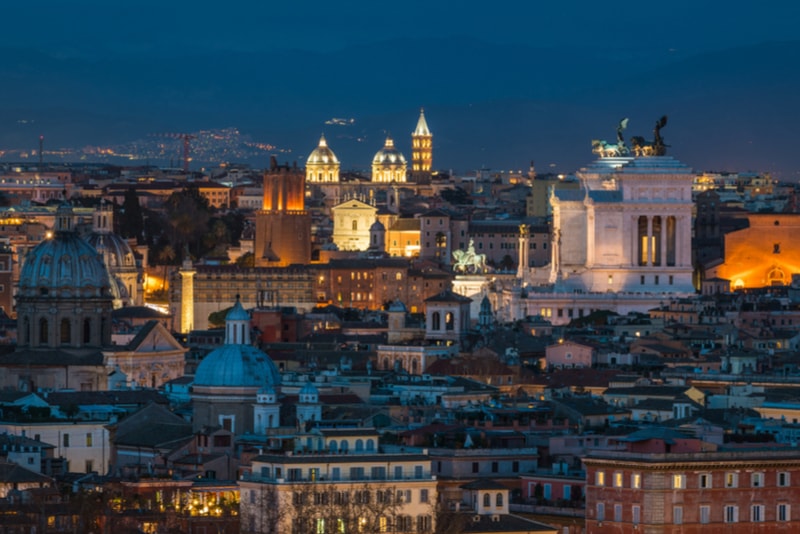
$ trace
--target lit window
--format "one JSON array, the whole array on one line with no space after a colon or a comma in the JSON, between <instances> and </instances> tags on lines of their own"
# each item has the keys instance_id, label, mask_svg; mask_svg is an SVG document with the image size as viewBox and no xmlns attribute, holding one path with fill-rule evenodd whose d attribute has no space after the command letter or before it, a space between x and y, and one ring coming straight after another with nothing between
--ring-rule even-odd
<instances>
[{"instance_id":1,"label":"lit window","mask_svg":"<svg viewBox=\"0 0 800 534\"><path fill-rule=\"evenodd\" d=\"M729 472L725 476L725 488L736 488L738 485L738 474Z\"/></svg>"},{"instance_id":2,"label":"lit window","mask_svg":"<svg viewBox=\"0 0 800 534\"><path fill-rule=\"evenodd\" d=\"M602 471L597 471L595 475L595 485L602 486L606 485L605 484L605 473Z\"/></svg>"},{"instance_id":3,"label":"lit window","mask_svg":"<svg viewBox=\"0 0 800 534\"><path fill-rule=\"evenodd\" d=\"M635 489L637 489L641 488L641 476L639 473L635 473L631 475L631 487Z\"/></svg>"},{"instance_id":4,"label":"lit window","mask_svg":"<svg viewBox=\"0 0 800 534\"><path fill-rule=\"evenodd\" d=\"M615 487L619 488L623 486L623 474L619 472L615 473L614 474L613 483L614 487Z\"/></svg>"},{"instance_id":5,"label":"lit window","mask_svg":"<svg viewBox=\"0 0 800 534\"><path fill-rule=\"evenodd\" d=\"M673 489L684 489L686 485L686 476L683 474L677 474L672 476L672 485Z\"/></svg>"}]
</instances>

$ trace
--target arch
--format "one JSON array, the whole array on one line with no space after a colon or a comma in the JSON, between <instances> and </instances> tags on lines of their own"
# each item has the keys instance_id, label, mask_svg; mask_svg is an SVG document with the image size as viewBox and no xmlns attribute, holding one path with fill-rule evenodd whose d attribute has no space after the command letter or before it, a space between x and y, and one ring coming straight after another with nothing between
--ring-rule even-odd
<instances>
[{"instance_id":1,"label":"arch","mask_svg":"<svg viewBox=\"0 0 800 534\"><path fill-rule=\"evenodd\" d=\"M71 321L67 318L62 318L60 326L60 344L69 344L71 341Z\"/></svg>"},{"instance_id":2,"label":"arch","mask_svg":"<svg viewBox=\"0 0 800 534\"><path fill-rule=\"evenodd\" d=\"M375 449L375 444L374 440L370 438L371 439L367 439L366 444L366 450L369 451L374 451Z\"/></svg>"},{"instance_id":3,"label":"arch","mask_svg":"<svg viewBox=\"0 0 800 534\"><path fill-rule=\"evenodd\" d=\"M341 451L345 452L349 450L349 442L346 440L342 440L340 447Z\"/></svg>"},{"instance_id":4,"label":"arch","mask_svg":"<svg viewBox=\"0 0 800 534\"><path fill-rule=\"evenodd\" d=\"M491 497L489 493L484 493L483 498L483 506L486 507L490 507L491 505Z\"/></svg>"},{"instance_id":5,"label":"arch","mask_svg":"<svg viewBox=\"0 0 800 534\"><path fill-rule=\"evenodd\" d=\"M355 445L355 451L359 452L364 450L364 444L363 440L359 438L359 439L356 440Z\"/></svg>"},{"instance_id":6,"label":"arch","mask_svg":"<svg viewBox=\"0 0 800 534\"><path fill-rule=\"evenodd\" d=\"M432 313L431 318L431 329L434 330L441 330L441 318L440 313L437 311Z\"/></svg>"},{"instance_id":7,"label":"arch","mask_svg":"<svg viewBox=\"0 0 800 534\"><path fill-rule=\"evenodd\" d=\"M47 318L41 317L39 321L39 344L47 344L49 340L48 337L48 330L49 326Z\"/></svg>"},{"instance_id":8,"label":"arch","mask_svg":"<svg viewBox=\"0 0 800 534\"><path fill-rule=\"evenodd\" d=\"M358 222L355 218L353 221L352 219L352 231L357 231L358 229Z\"/></svg>"},{"instance_id":9,"label":"arch","mask_svg":"<svg viewBox=\"0 0 800 534\"><path fill-rule=\"evenodd\" d=\"M87 344L91 343L91 322L89 318L84 318L83 323L83 344Z\"/></svg>"},{"instance_id":10,"label":"arch","mask_svg":"<svg viewBox=\"0 0 800 534\"><path fill-rule=\"evenodd\" d=\"M447 312L445 316L445 324L446 330L451 331L455 329L454 314L451 312Z\"/></svg>"},{"instance_id":11,"label":"arch","mask_svg":"<svg viewBox=\"0 0 800 534\"><path fill-rule=\"evenodd\" d=\"M337 440L333 439L335 440L330 440L329 444L329 448L330 452L336 453L338 450L338 445Z\"/></svg>"},{"instance_id":12,"label":"arch","mask_svg":"<svg viewBox=\"0 0 800 534\"><path fill-rule=\"evenodd\" d=\"M496 496L495 503L496 507L502 507L503 505L503 494L501 493L497 493Z\"/></svg>"},{"instance_id":13,"label":"arch","mask_svg":"<svg viewBox=\"0 0 800 534\"><path fill-rule=\"evenodd\" d=\"M767 276L767 285L774 286L785 285L786 279L783 270L776 266L771 268Z\"/></svg>"}]
</instances>

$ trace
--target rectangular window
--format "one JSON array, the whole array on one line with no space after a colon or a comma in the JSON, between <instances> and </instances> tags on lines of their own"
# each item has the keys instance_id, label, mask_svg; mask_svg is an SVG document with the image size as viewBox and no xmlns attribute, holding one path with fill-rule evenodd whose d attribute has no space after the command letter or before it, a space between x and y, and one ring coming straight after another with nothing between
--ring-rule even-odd
<instances>
[{"instance_id":1,"label":"rectangular window","mask_svg":"<svg viewBox=\"0 0 800 534\"><path fill-rule=\"evenodd\" d=\"M685 489L686 485L686 475L682 474L675 474L672 478L672 485L673 489Z\"/></svg>"},{"instance_id":2,"label":"rectangular window","mask_svg":"<svg viewBox=\"0 0 800 534\"><path fill-rule=\"evenodd\" d=\"M778 475L777 480L778 486L782 487L786 487L789 486L790 477L788 472L779 472Z\"/></svg>"},{"instance_id":3,"label":"rectangular window","mask_svg":"<svg viewBox=\"0 0 800 534\"><path fill-rule=\"evenodd\" d=\"M614 507L614 521L617 522L622 522L622 505L620 504L615 504Z\"/></svg>"},{"instance_id":4,"label":"rectangular window","mask_svg":"<svg viewBox=\"0 0 800 534\"><path fill-rule=\"evenodd\" d=\"M640 522L641 518L641 509L639 505L635 505L631 507L632 517L632 523L637 526Z\"/></svg>"},{"instance_id":5,"label":"rectangular window","mask_svg":"<svg viewBox=\"0 0 800 534\"><path fill-rule=\"evenodd\" d=\"M421 489L420 492L420 502L423 503L428 503L429 499L429 490L427 489Z\"/></svg>"},{"instance_id":6,"label":"rectangular window","mask_svg":"<svg viewBox=\"0 0 800 534\"><path fill-rule=\"evenodd\" d=\"M764 483L764 473L752 473L751 481L752 485L752 487L763 487Z\"/></svg>"},{"instance_id":7,"label":"rectangular window","mask_svg":"<svg viewBox=\"0 0 800 534\"><path fill-rule=\"evenodd\" d=\"M604 486L605 484L605 475L603 471L597 471L595 474L595 485L600 486Z\"/></svg>"},{"instance_id":8,"label":"rectangular window","mask_svg":"<svg viewBox=\"0 0 800 534\"><path fill-rule=\"evenodd\" d=\"M401 466L395 466L394 471L394 478L400 481L403 477L403 467ZM441 473L441 462L439 462L439 470Z\"/></svg>"},{"instance_id":9,"label":"rectangular window","mask_svg":"<svg viewBox=\"0 0 800 534\"><path fill-rule=\"evenodd\" d=\"M765 520L765 516L764 512L765 506L763 505L751 505L751 522L762 522Z\"/></svg>"},{"instance_id":10,"label":"rectangular window","mask_svg":"<svg viewBox=\"0 0 800 534\"><path fill-rule=\"evenodd\" d=\"M363 480L364 476L364 468L362 467L351 467L350 470L350 479L353 480Z\"/></svg>"},{"instance_id":11,"label":"rectangular window","mask_svg":"<svg viewBox=\"0 0 800 534\"><path fill-rule=\"evenodd\" d=\"M676 525L681 525L683 522L683 510L681 506L674 506L673 509L673 524Z\"/></svg>"},{"instance_id":12,"label":"rectangular window","mask_svg":"<svg viewBox=\"0 0 800 534\"><path fill-rule=\"evenodd\" d=\"M331 473L332 480L340 480L341 476L341 472L339 467L333 467Z\"/></svg>"},{"instance_id":13,"label":"rectangular window","mask_svg":"<svg viewBox=\"0 0 800 534\"><path fill-rule=\"evenodd\" d=\"M415 466L415 478L418 479L422 479L423 477L423 466L419 465Z\"/></svg>"},{"instance_id":14,"label":"rectangular window","mask_svg":"<svg viewBox=\"0 0 800 534\"><path fill-rule=\"evenodd\" d=\"M641 476L639 473L635 473L631 475L631 487L635 489L637 489L641 488Z\"/></svg>"},{"instance_id":15,"label":"rectangular window","mask_svg":"<svg viewBox=\"0 0 800 534\"><path fill-rule=\"evenodd\" d=\"M724 511L724 523L733 523L738 522L738 506L732 505L726 505Z\"/></svg>"},{"instance_id":16,"label":"rectangular window","mask_svg":"<svg viewBox=\"0 0 800 534\"><path fill-rule=\"evenodd\" d=\"M623 473L619 472L615 472L614 475L613 482L613 486L619 488L623 487Z\"/></svg>"},{"instance_id":17,"label":"rectangular window","mask_svg":"<svg viewBox=\"0 0 800 534\"><path fill-rule=\"evenodd\" d=\"M673 285L674 280L674 276L673 275L669 275L669 285Z\"/></svg>"},{"instance_id":18,"label":"rectangular window","mask_svg":"<svg viewBox=\"0 0 800 534\"><path fill-rule=\"evenodd\" d=\"M376 480L386 480L386 468L383 466L373 466L371 469L371 479Z\"/></svg>"},{"instance_id":19,"label":"rectangular window","mask_svg":"<svg viewBox=\"0 0 800 534\"><path fill-rule=\"evenodd\" d=\"M790 513L790 504L778 504L777 509L777 520L781 522L787 522L791 520Z\"/></svg>"},{"instance_id":20,"label":"rectangular window","mask_svg":"<svg viewBox=\"0 0 800 534\"><path fill-rule=\"evenodd\" d=\"M640 285L645 285L645 277L646 276L642 275L640 277Z\"/></svg>"},{"instance_id":21,"label":"rectangular window","mask_svg":"<svg viewBox=\"0 0 800 534\"><path fill-rule=\"evenodd\" d=\"M86 436L86 447L92 447L93 445L93 437L92 433L87 433Z\"/></svg>"},{"instance_id":22,"label":"rectangular window","mask_svg":"<svg viewBox=\"0 0 800 534\"><path fill-rule=\"evenodd\" d=\"M706 524L710 523L710 506L706 505L702 505L704 506L700 506L699 513L699 520L701 524Z\"/></svg>"},{"instance_id":23,"label":"rectangular window","mask_svg":"<svg viewBox=\"0 0 800 534\"><path fill-rule=\"evenodd\" d=\"M90 473L93 472L93 460L86 460L85 463L85 471L86 473Z\"/></svg>"},{"instance_id":24,"label":"rectangular window","mask_svg":"<svg viewBox=\"0 0 800 534\"><path fill-rule=\"evenodd\" d=\"M736 488L738 485L738 474L736 473L729 472L725 474L725 488Z\"/></svg>"},{"instance_id":25,"label":"rectangular window","mask_svg":"<svg viewBox=\"0 0 800 534\"><path fill-rule=\"evenodd\" d=\"M603 521L605 518L605 508L604 503L597 503L596 511L597 513L597 521Z\"/></svg>"},{"instance_id":26,"label":"rectangular window","mask_svg":"<svg viewBox=\"0 0 800 534\"><path fill-rule=\"evenodd\" d=\"M654 283L655 285L659 285L659 275L655 275L654 278Z\"/></svg>"},{"instance_id":27,"label":"rectangular window","mask_svg":"<svg viewBox=\"0 0 800 534\"><path fill-rule=\"evenodd\" d=\"M63 433L63 440L62 442L64 447L66 448L70 446L70 439L69 434L65 433L64 435Z\"/></svg>"},{"instance_id":28,"label":"rectangular window","mask_svg":"<svg viewBox=\"0 0 800 534\"><path fill-rule=\"evenodd\" d=\"M479 471L479 463L477 462L473 462L472 465L472 473L478 473Z\"/></svg>"},{"instance_id":29,"label":"rectangular window","mask_svg":"<svg viewBox=\"0 0 800 534\"><path fill-rule=\"evenodd\" d=\"M517 461L513 461L512 464L512 472L517 473L519 472L519 462Z\"/></svg>"},{"instance_id":30,"label":"rectangular window","mask_svg":"<svg viewBox=\"0 0 800 534\"><path fill-rule=\"evenodd\" d=\"M711 488L712 486L712 478L711 474L700 474L699 477L699 488Z\"/></svg>"},{"instance_id":31,"label":"rectangular window","mask_svg":"<svg viewBox=\"0 0 800 534\"><path fill-rule=\"evenodd\" d=\"M499 465L498 462L492 462L491 467L492 473L498 473L499 469Z\"/></svg>"}]
</instances>

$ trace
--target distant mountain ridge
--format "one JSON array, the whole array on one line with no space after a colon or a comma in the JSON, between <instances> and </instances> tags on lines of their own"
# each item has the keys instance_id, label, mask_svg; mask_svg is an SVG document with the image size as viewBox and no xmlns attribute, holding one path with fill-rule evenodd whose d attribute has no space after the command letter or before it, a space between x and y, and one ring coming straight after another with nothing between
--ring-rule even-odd
<instances>
[{"instance_id":1,"label":"distant mountain ridge","mask_svg":"<svg viewBox=\"0 0 800 534\"><path fill-rule=\"evenodd\" d=\"M654 120L666 113L670 120L663 132L672 155L699 170L769 170L788 180L800 177L796 125L800 123L800 74L792 67L800 63L800 42L777 42L698 55L676 54L664 49L642 49L632 52L496 45L468 37L461 39L395 40L323 54L288 50L271 53L217 53L191 57L94 60L54 57L32 50L0 48L0 148L35 147L40 133L46 136L47 148L119 144L159 131L187 131L234 126L254 139L292 149L299 164L314 147L322 131L346 168L366 168L388 132L410 158L409 137L422 105L435 138L434 167L466 171L483 166L498 169L526 169L532 159L540 171L571 172L593 159L589 141L594 138L614 139L616 123L625 116L632 118L626 135L652 136ZM332 117L355 117L353 125L335 127L324 123Z\"/></svg>"}]
</instances>

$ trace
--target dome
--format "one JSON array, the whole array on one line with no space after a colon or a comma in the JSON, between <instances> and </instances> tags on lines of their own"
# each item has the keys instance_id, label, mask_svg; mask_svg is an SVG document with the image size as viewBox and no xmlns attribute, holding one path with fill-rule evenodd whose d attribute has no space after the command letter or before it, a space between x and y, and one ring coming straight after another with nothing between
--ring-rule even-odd
<instances>
[{"instance_id":1,"label":"dome","mask_svg":"<svg viewBox=\"0 0 800 534\"><path fill-rule=\"evenodd\" d=\"M378 220L376 220L370 227L370 232L385 232L386 230L384 225Z\"/></svg>"},{"instance_id":2,"label":"dome","mask_svg":"<svg viewBox=\"0 0 800 534\"><path fill-rule=\"evenodd\" d=\"M299 394L301 397L306 396L311 396L309 395L317 396L319 395L319 391L312 381L307 381L304 386L300 389Z\"/></svg>"},{"instance_id":3,"label":"dome","mask_svg":"<svg viewBox=\"0 0 800 534\"><path fill-rule=\"evenodd\" d=\"M280 384L280 374L274 362L264 353L255 347L248 345L241 345L227 344L209 353L202 361L195 372L194 386L215 387L252 387L262 389L268 387L273 387Z\"/></svg>"},{"instance_id":4,"label":"dome","mask_svg":"<svg viewBox=\"0 0 800 534\"><path fill-rule=\"evenodd\" d=\"M92 232L86 239L102 256L106 264L111 271L125 268L132 269L136 267L133 251L126 240L116 234L105 232Z\"/></svg>"},{"instance_id":5,"label":"dome","mask_svg":"<svg viewBox=\"0 0 800 534\"><path fill-rule=\"evenodd\" d=\"M237 299L235 305L231 309L226 316L226 323L229 321L245 321L249 322L250 316L246 310L242 306L239 295L237 295Z\"/></svg>"},{"instance_id":6,"label":"dome","mask_svg":"<svg viewBox=\"0 0 800 534\"><path fill-rule=\"evenodd\" d=\"M402 302L398 299L394 300L389 306L387 311L390 312L403 312L403 313L407 312L407 309L403 302Z\"/></svg>"},{"instance_id":7,"label":"dome","mask_svg":"<svg viewBox=\"0 0 800 534\"><path fill-rule=\"evenodd\" d=\"M29 251L25 256L20 275L19 296L111 297L114 292L109 273L101 257L95 248L73 231L71 226L72 208L63 206L58 209L56 220L56 231L52 238L46 239Z\"/></svg>"},{"instance_id":8,"label":"dome","mask_svg":"<svg viewBox=\"0 0 800 534\"><path fill-rule=\"evenodd\" d=\"M373 165L402 165L406 164L406 160L402 153L395 147L391 137L387 137L384 147L376 153L373 159Z\"/></svg>"},{"instance_id":9,"label":"dome","mask_svg":"<svg viewBox=\"0 0 800 534\"><path fill-rule=\"evenodd\" d=\"M313 150L307 159L307 165L316 165L339 164L339 162L335 154L328 146L324 134L320 139L318 147Z\"/></svg>"}]
</instances>

